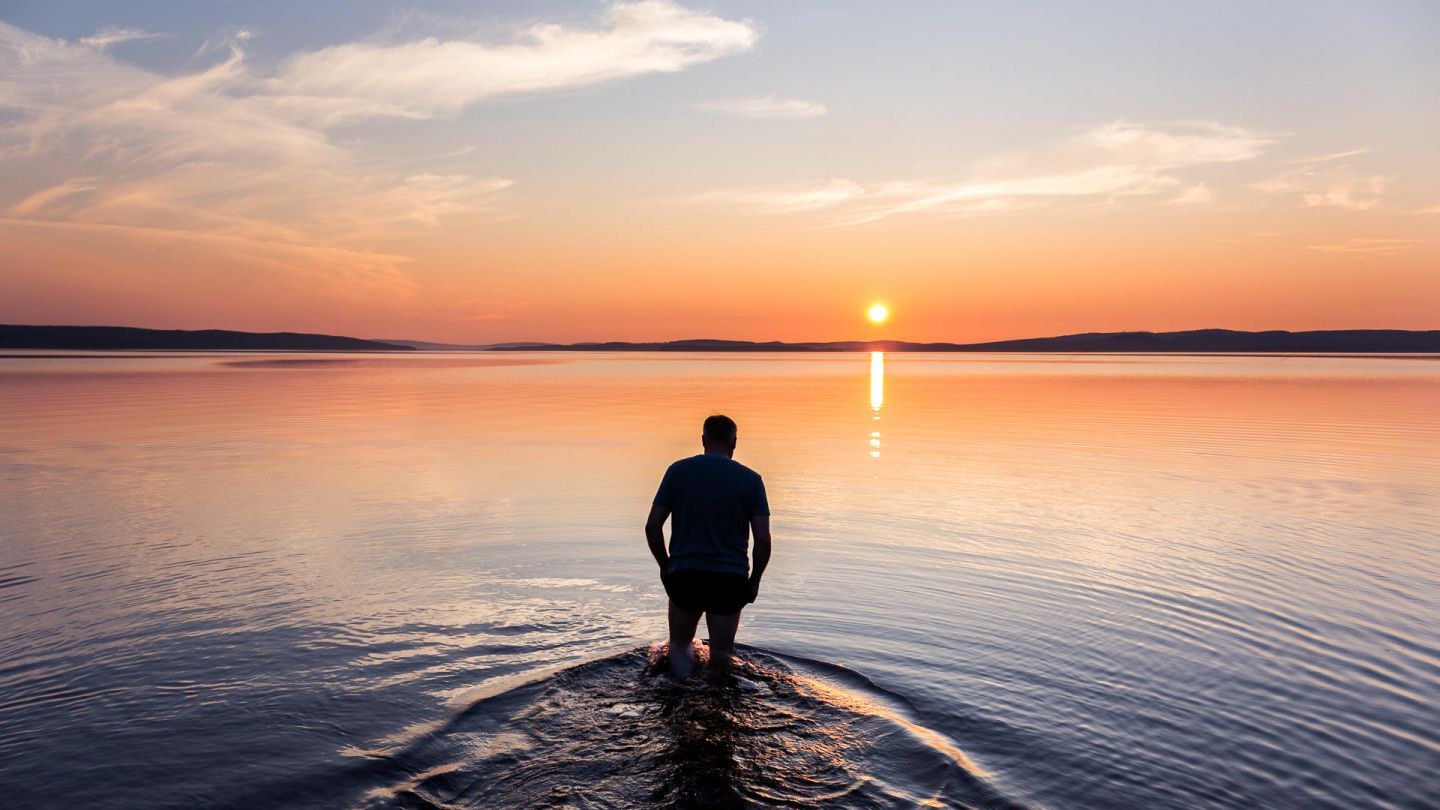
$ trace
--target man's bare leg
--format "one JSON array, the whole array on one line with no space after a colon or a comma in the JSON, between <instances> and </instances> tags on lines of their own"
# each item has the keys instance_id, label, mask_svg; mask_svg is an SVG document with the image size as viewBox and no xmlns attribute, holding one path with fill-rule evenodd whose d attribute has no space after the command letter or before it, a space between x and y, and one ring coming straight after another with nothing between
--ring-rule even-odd
<instances>
[{"instance_id":1,"label":"man's bare leg","mask_svg":"<svg viewBox=\"0 0 1440 810\"><path fill-rule=\"evenodd\" d=\"M728 668L734 652L734 646L740 620L740 612L729 615L718 615L706 612L705 617L709 635L710 659L711 665L718 670L724 670Z\"/></svg>"},{"instance_id":2,"label":"man's bare leg","mask_svg":"<svg viewBox=\"0 0 1440 810\"><path fill-rule=\"evenodd\" d=\"M691 644L700 619L700 614L687 611L670 601L668 611L668 618L670 638L669 642L668 659L671 672L678 678L688 678L694 668L694 659Z\"/></svg>"}]
</instances>

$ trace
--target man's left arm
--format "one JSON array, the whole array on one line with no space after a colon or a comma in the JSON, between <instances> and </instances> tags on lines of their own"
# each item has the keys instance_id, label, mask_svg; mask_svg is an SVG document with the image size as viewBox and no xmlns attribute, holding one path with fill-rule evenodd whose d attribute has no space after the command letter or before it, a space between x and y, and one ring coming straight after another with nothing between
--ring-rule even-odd
<instances>
[{"instance_id":1,"label":"man's left arm","mask_svg":"<svg viewBox=\"0 0 1440 810\"><path fill-rule=\"evenodd\" d=\"M760 477L755 477L756 491L749 521L751 534L753 538L752 563L749 584L750 595L749 602L753 603L757 599L761 580L770 560L772 552L772 539L770 527L770 510L767 496L763 481Z\"/></svg>"},{"instance_id":2,"label":"man's left arm","mask_svg":"<svg viewBox=\"0 0 1440 810\"><path fill-rule=\"evenodd\" d=\"M762 577L770 561L772 550L772 538L770 528L770 518L768 514L755 514L750 521L751 532L754 540L753 555L753 563L749 579L750 603L755 602L758 597L759 590Z\"/></svg>"}]
</instances>

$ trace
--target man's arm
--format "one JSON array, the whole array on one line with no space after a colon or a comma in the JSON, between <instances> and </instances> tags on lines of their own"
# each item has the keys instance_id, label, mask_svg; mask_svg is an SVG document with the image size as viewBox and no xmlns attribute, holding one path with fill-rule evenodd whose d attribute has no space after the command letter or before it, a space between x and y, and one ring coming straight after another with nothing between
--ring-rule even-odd
<instances>
[{"instance_id":1,"label":"man's arm","mask_svg":"<svg viewBox=\"0 0 1440 810\"><path fill-rule=\"evenodd\" d=\"M750 522L751 531L753 536L753 564L750 579L750 597L749 601L753 603L757 597L762 576L770 560L772 549L772 540L770 526L770 518L768 514L756 514L751 517Z\"/></svg>"},{"instance_id":2,"label":"man's arm","mask_svg":"<svg viewBox=\"0 0 1440 810\"><path fill-rule=\"evenodd\" d=\"M649 548L660 568L662 578L667 573L669 559L666 547L663 526L670 513L665 507L658 505L653 505L645 526L645 534Z\"/></svg>"}]
</instances>

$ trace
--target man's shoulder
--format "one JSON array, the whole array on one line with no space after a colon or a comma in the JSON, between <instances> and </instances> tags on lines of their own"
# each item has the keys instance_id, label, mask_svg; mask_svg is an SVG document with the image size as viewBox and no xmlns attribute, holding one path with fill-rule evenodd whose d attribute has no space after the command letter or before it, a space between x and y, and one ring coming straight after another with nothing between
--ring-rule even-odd
<instances>
[{"instance_id":1,"label":"man's shoulder","mask_svg":"<svg viewBox=\"0 0 1440 810\"><path fill-rule=\"evenodd\" d=\"M729 461L733 464L736 471L745 476L757 479L761 477L759 473L740 462L730 459Z\"/></svg>"},{"instance_id":2,"label":"man's shoulder","mask_svg":"<svg viewBox=\"0 0 1440 810\"><path fill-rule=\"evenodd\" d=\"M673 462L668 466L667 471L674 471L683 470L695 466L699 463L703 463L703 455L695 455L679 459Z\"/></svg>"}]
</instances>

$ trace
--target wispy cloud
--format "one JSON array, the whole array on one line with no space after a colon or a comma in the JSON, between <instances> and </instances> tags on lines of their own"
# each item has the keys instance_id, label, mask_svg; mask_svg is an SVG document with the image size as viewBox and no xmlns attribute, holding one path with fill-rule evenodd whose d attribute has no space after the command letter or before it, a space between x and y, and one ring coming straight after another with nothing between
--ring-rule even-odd
<instances>
[{"instance_id":1,"label":"wispy cloud","mask_svg":"<svg viewBox=\"0 0 1440 810\"><path fill-rule=\"evenodd\" d=\"M1173 204L1180 205L1201 205L1214 201L1215 193L1203 182L1184 187L1169 201Z\"/></svg>"},{"instance_id":2,"label":"wispy cloud","mask_svg":"<svg viewBox=\"0 0 1440 810\"><path fill-rule=\"evenodd\" d=\"M1339 152L1292 161L1293 168L1251 186L1262 194L1294 196L1306 207L1331 207L1357 211L1367 210L1378 206L1389 183L1389 177L1358 170L1348 159L1374 152L1371 147L1361 147Z\"/></svg>"},{"instance_id":3,"label":"wispy cloud","mask_svg":"<svg viewBox=\"0 0 1440 810\"><path fill-rule=\"evenodd\" d=\"M831 212L837 224L858 224L900 215L1004 211L1072 201L1106 201L1171 193L1170 202L1193 204L1207 202L1213 195L1204 183L1185 183L1180 173L1189 167L1254 159L1277 137L1249 129L1210 122L1192 122L1160 128L1121 121L1089 130L1059 147L1049 160L1025 162L1029 171L1012 170L1004 175L957 181L889 181L866 184L836 177L813 185L762 187L716 191L694 197L695 202L729 203L752 213Z\"/></svg>"},{"instance_id":4,"label":"wispy cloud","mask_svg":"<svg viewBox=\"0 0 1440 810\"><path fill-rule=\"evenodd\" d=\"M342 296L381 295L408 300L416 291L416 284L404 269L412 260L405 256L375 251L189 229L87 222L50 221L24 218L0 217L0 230L10 228L67 234L66 239L102 238L109 244L141 247L152 253L163 251L205 254L219 247L226 262L261 269L280 277L291 277L320 282L341 282Z\"/></svg>"},{"instance_id":5,"label":"wispy cloud","mask_svg":"<svg viewBox=\"0 0 1440 810\"><path fill-rule=\"evenodd\" d=\"M1085 134L1081 139L1113 154L1127 163L1144 165L1156 168L1175 168L1208 163L1226 163L1256 158L1269 146L1276 142L1275 136L1247 128L1206 121L1190 122L1164 127L1156 127L1124 121L1118 121L1097 128Z\"/></svg>"},{"instance_id":6,"label":"wispy cloud","mask_svg":"<svg viewBox=\"0 0 1440 810\"><path fill-rule=\"evenodd\" d=\"M1312 245L1307 249L1330 253L1340 253L1370 255L1394 255L1424 240L1409 238L1353 238L1343 242L1319 245Z\"/></svg>"},{"instance_id":7,"label":"wispy cloud","mask_svg":"<svg viewBox=\"0 0 1440 810\"><path fill-rule=\"evenodd\" d=\"M736 206L753 213L793 213L832 208L866 196L867 191L863 186L848 180L833 178L818 184L797 186L775 186L715 191L694 196L691 201L699 203L715 203Z\"/></svg>"},{"instance_id":8,"label":"wispy cloud","mask_svg":"<svg viewBox=\"0 0 1440 810\"><path fill-rule=\"evenodd\" d=\"M766 96L716 100L697 102L691 105L696 109L747 118L806 119L824 116L827 111L824 105L816 102L794 99L780 98L772 94Z\"/></svg>"},{"instance_id":9,"label":"wispy cloud","mask_svg":"<svg viewBox=\"0 0 1440 810\"><path fill-rule=\"evenodd\" d=\"M81 38L77 41L82 45L103 50L111 45L129 41L142 41L161 37L162 35L135 28L107 27L93 35Z\"/></svg>"},{"instance_id":10,"label":"wispy cloud","mask_svg":"<svg viewBox=\"0 0 1440 810\"><path fill-rule=\"evenodd\" d=\"M1364 146L1337 152L1294 160L1290 163L1298 165L1328 163L1371 153L1375 151L1374 147Z\"/></svg>"},{"instance_id":11,"label":"wispy cloud","mask_svg":"<svg viewBox=\"0 0 1440 810\"><path fill-rule=\"evenodd\" d=\"M326 127L355 118L379 116L430 117L454 112L481 101L496 97L580 87L646 74L675 72L752 48L760 33L748 20L729 20L662 0L610 4L597 27L577 27L554 24L534 24L513 41L496 44L476 39L427 39L394 43L350 43L292 57L263 83L264 97L292 115L314 114L314 122Z\"/></svg>"}]
</instances>

